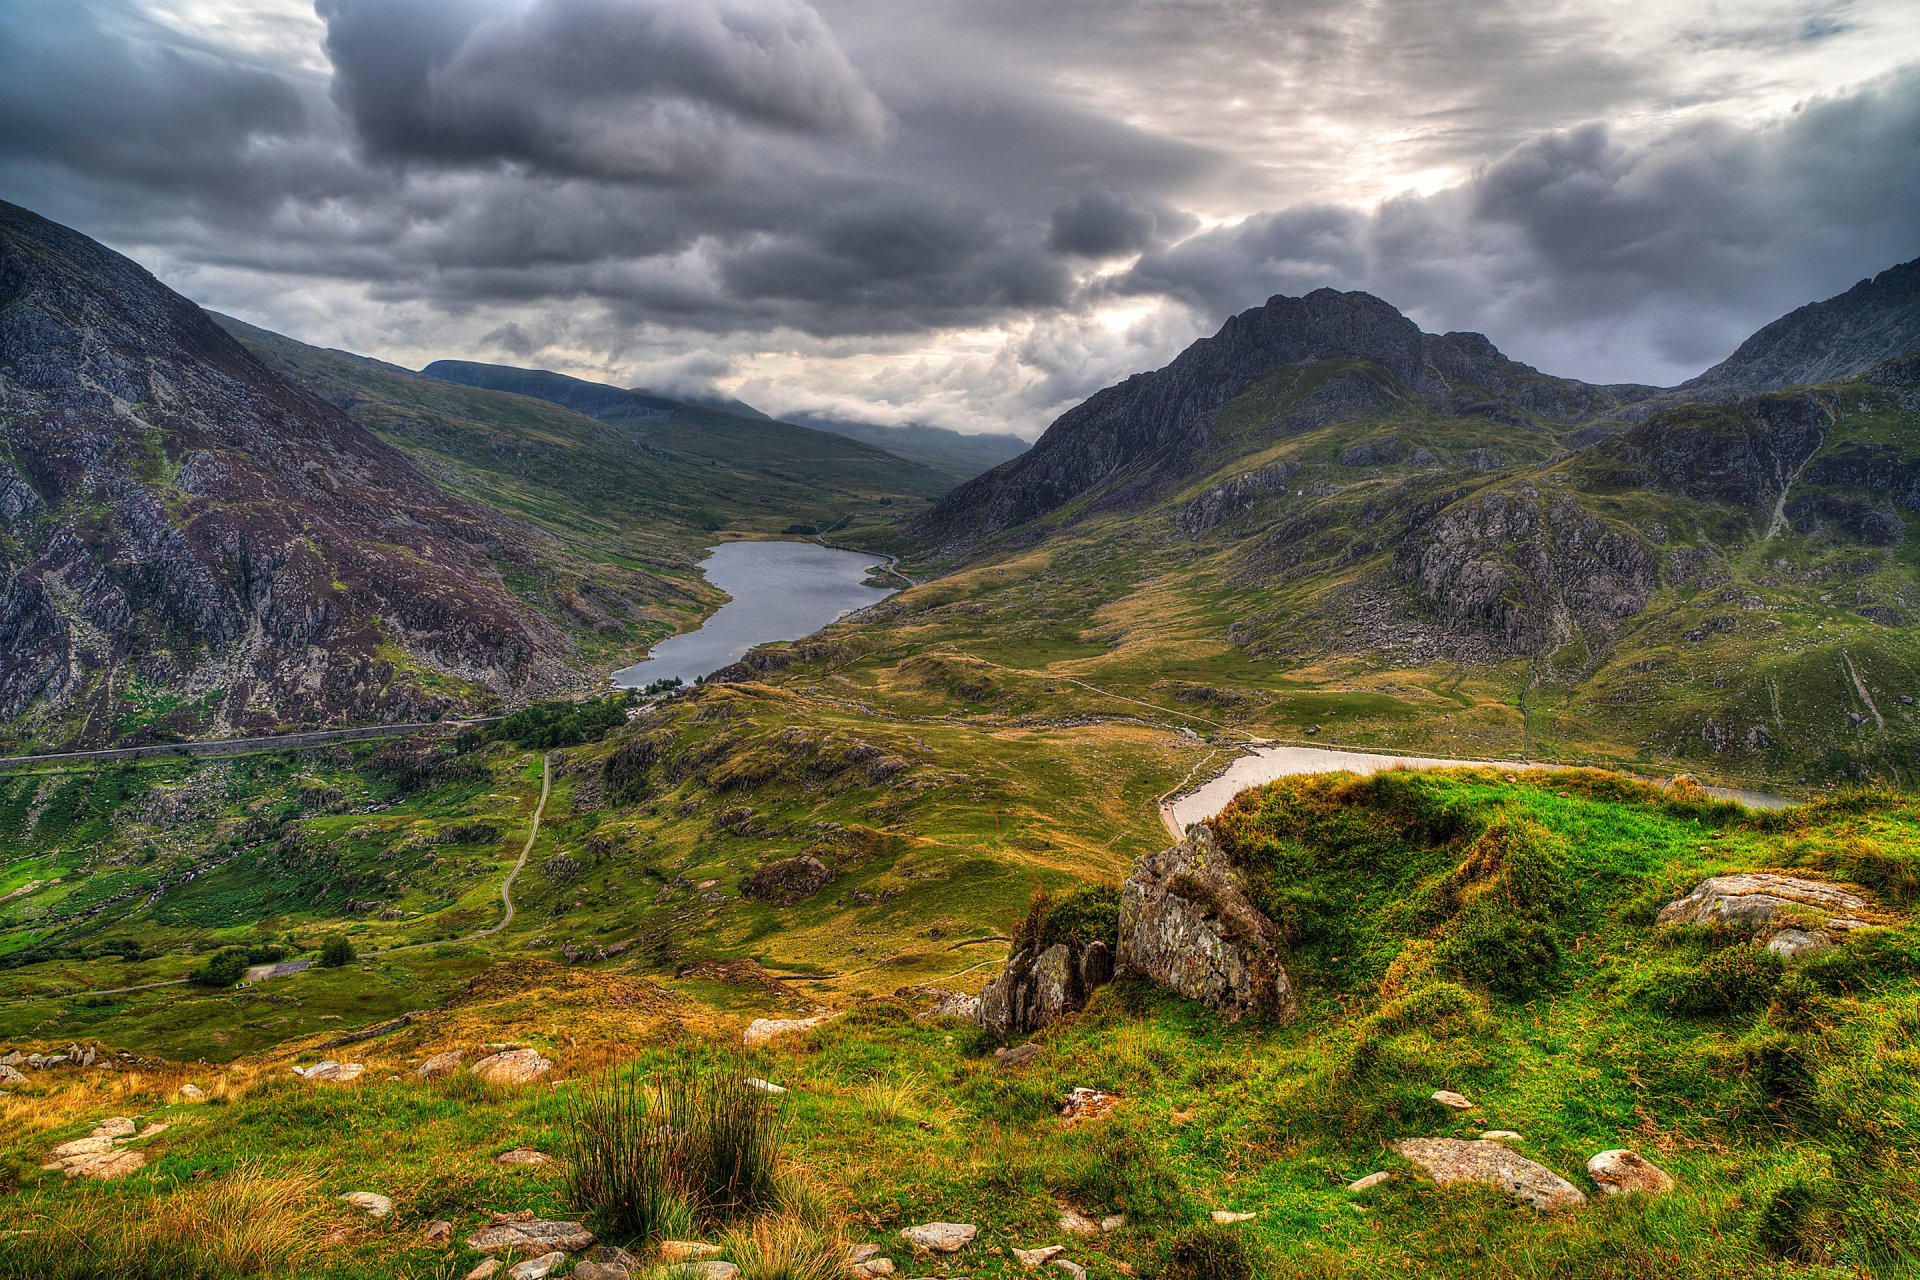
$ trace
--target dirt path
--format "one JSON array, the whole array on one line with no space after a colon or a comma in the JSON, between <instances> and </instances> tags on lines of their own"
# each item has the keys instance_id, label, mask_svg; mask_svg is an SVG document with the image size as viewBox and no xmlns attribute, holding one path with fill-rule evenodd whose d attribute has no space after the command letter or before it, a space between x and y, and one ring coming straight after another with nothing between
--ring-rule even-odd
<instances>
[{"instance_id":1,"label":"dirt path","mask_svg":"<svg viewBox=\"0 0 1920 1280\"><path fill-rule=\"evenodd\" d=\"M529 832L518 859L502 885L501 896L504 907L504 917L493 926L470 935L461 941L469 941L498 934L512 923L515 915L515 908L512 898L512 888L536 842L545 808L550 794L551 774L551 752L542 755L542 780L540 797L533 815ZM412 944L416 946L439 944Z\"/></svg>"}]
</instances>

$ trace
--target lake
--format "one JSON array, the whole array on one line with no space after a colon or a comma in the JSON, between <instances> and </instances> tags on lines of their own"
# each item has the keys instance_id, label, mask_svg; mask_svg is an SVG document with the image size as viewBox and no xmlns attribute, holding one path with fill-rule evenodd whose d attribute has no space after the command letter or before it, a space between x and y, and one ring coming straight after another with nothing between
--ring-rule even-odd
<instances>
[{"instance_id":1,"label":"lake","mask_svg":"<svg viewBox=\"0 0 1920 1280\"><path fill-rule=\"evenodd\" d=\"M848 612L871 605L893 594L893 589L863 585L863 579L884 557L793 541L741 541L716 545L700 566L705 578L731 597L696 630L669 637L653 647L649 658L614 673L612 679L617 688L643 687L659 679L676 677L688 683L739 660L752 646L772 641L792 640L811 634Z\"/></svg>"}]
</instances>

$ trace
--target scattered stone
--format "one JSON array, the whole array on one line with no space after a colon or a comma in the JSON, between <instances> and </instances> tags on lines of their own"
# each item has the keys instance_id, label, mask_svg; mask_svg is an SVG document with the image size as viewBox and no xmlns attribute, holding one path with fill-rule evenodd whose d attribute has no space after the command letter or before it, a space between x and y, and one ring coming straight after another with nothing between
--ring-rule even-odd
<instances>
[{"instance_id":1,"label":"scattered stone","mask_svg":"<svg viewBox=\"0 0 1920 1280\"><path fill-rule=\"evenodd\" d=\"M1015 1047L997 1050L995 1054L996 1065L1002 1069L1013 1069L1031 1062L1040 1056L1041 1048L1037 1043L1027 1042Z\"/></svg>"},{"instance_id":2,"label":"scattered stone","mask_svg":"<svg viewBox=\"0 0 1920 1280\"><path fill-rule=\"evenodd\" d=\"M980 997L936 988L921 988L918 993L923 997L931 999L932 1003L926 1010L915 1015L917 1020L928 1020L949 1018L972 1022L978 1019L980 1004Z\"/></svg>"},{"instance_id":3,"label":"scattered stone","mask_svg":"<svg viewBox=\"0 0 1920 1280\"><path fill-rule=\"evenodd\" d=\"M325 1082L344 1083L358 1078L365 1070L364 1065L357 1063L342 1063L331 1060L324 1060L307 1067L294 1066L290 1068L293 1074L311 1082Z\"/></svg>"},{"instance_id":4,"label":"scattered stone","mask_svg":"<svg viewBox=\"0 0 1920 1280\"><path fill-rule=\"evenodd\" d=\"M20 1050L12 1050L4 1055L0 1055L0 1066L17 1067L25 1063L25 1056Z\"/></svg>"},{"instance_id":5,"label":"scattered stone","mask_svg":"<svg viewBox=\"0 0 1920 1280\"><path fill-rule=\"evenodd\" d=\"M673 1263L704 1260L718 1258L722 1252L720 1246L706 1242L680 1241L668 1240L659 1245L659 1254L662 1262Z\"/></svg>"},{"instance_id":6,"label":"scattered stone","mask_svg":"<svg viewBox=\"0 0 1920 1280\"><path fill-rule=\"evenodd\" d=\"M576 1264L572 1275L574 1280L629 1280L634 1273L632 1268L592 1261L583 1261Z\"/></svg>"},{"instance_id":7,"label":"scattered stone","mask_svg":"<svg viewBox=\"0 0 1920 1280\"><path fill-rule=\"evenodd\" d=\"M879 1280L883 1277L889 1277L896 1274L895 1264L884 1256L871 1258L853 1265L850 1273L858 1280Z\"/></svg>"},{"instance_id":8,"label":"scattered stone","mask_svg":"<svg viewBox=\"0 0 1920 1280\"><path fill-rule=\"evenodd\" d=\"M622 1268L628 1271L638 1270L641 1266L640 1260L624 1249L617 1246L599 1245L594 1248L594 1261L600 1264Z\"/></svg>"},{"instance_id":9,"label":"scattered stone","mask_svg":"<svg viewBox=\"0 0 1920 1280\"><path fill-rule=\"evenodd\" d=\"M0 1065L0 1084L24 1084L28 1082L28 1077L11 1065Z\"/></svg>"},{"instance_id":10,"label":"scattered stone","mask_svg":"<svg viewBox=\"0 0 1920 1280\"><path fill-rule=\"evenodd\" d=\"M1455 1110L1464 1111L1473 1109L1475 1104L1463 1095L1459 1093L1447 1090L1438 1090L1430 1095L1432 1101L1442 1106Z\"/></svg>"},{"instance_id":11,"label":"scattered stone","mask_svg":"<svg viewBox=\"0 0 1920 1280\"><path fill-rule=\"evenodd\" d=\"M1102 1233L1112 1233L1125 1225L1127 1220L1125 1214L1114 1214L1102 1218L1099 1225Z\"/></svg>"},{"instance_id":12,"label":"scattered stone","mask_svg":"<svg viewBox=\"0 0 1920 1280\"><path fill-rule=\"evenodd\" d=\"M1066 1247L1059 1245L1048 1245L1033 1250L1013 1249L1013 1255L1023 1268L1031 1270L1041 1266L1066 1252Z\"/></svg>"},{"instance_id":13,"label":"scattered stone","mask_svg":"<svg viewBox=\"0 0 1920 1280\"><path fill-rule=\"evenodd\" d=\"M768 1094L783 1094L789 1091L786 1088L759 1078L749 1078L744 1082L750 1087Z\"/></svg>"},{"instance_id":14,"label":"scattered stone","mask_svg":"<svg viewBox=\"0 0 1920 1280\"><path fill-rule=\"evenodd\" d=\"M123 1176L144 1167L147 1158L142 1153L123 1149L123 1145L133 1135L134 1123L126 1118L114 1117L100 1123L89 1136L58 1144L49 1152L49 1162L41 1166L43 1170L63 1172L67 1177L85 1176L105 1179Z\"/></svg>"},{"instance_id":15,"label":"scattered stone","mask_svg":"<svg viewBox=\"0 0 1920 1280\"><path fill-rule=\"evenodd\" d=\"M464 1280L487 1280L500 1270L503 1265L499 1259L489 1258L480 1263L467 1274Z\"/></svg>"},{"instance_id":16,"label":"scattered stone","mask_svg":"<svg viewBox=\"0 0 1920 1280\"><path fill-rule=\"evenodd\" d=\"M365 1191L356 1191L339 1195L338 1199L375 1217L384 1217L391 1213L393 1204L389 1197L376 1193Z\"/></svg>"},{"instance_id":17,"label":"scattered stone","mask_svg":"<svg viewBox=\"0 0 1920 1280\"><path fill-rule=\"evenodd\" d=\"M1087 1280L1087 1271L1078 1264L1063 1258L1057 1258L1052 1261L1052 1266L1065 1272L1074 1280Z\"/></svg>"},{"instance_id":18,"label":"scattered stone","mask_svg":"<svg viewBox=\"0 0 1920 1280\"><path fill-rule=\"evenodd\" d=\"M186 1083L179 1090L179 1096L186 1101L203 1101L207 1096L206 1092L195 1084Z\"/></svg>"},{"instance_id":19,"label":"scattered stone","mask_svg":"<svg viewBox=\"0 0 1920 1280\"><path fill-rule=\"evenodd\" d=\"M1656 925L1690 924L1711 927L1732 927L1756 934L1775 929L1767 950L1787 958L1833 946L1845 933L1871 923L1853 914L1868 907L1866 899L1824 881L1767 873L1743 873L1707 878L1684 897L1665 906L1657 916ZM1824 924L1809 923L1802 916L1812 916Z\"/></svg>"},{"instance_id":20,"label":"scattered stone","mask_svg":"<svg viewBox=\"0 0 1920 1280\"><path fill-rule=\"evenodd\" d=\"M1297 1016L1297 1004L1276 946L1278 929L1252 902L1209 828L1195 824L1180 843L1137 860L1123 887L1117 965L1119 973L1137 973L1235 1019L1249 1012L1264 1012L1283 1022Z\"/></svg>"},{"instance_id":21,"label":"scattered stone","mask_svg":"<svg viewBox=\"0 0 1920 1280\"><path fill-rule=\"evenodd\" d=\"M416 1067L413 1073L420 1079L433 1079L449 1074L465 1060L465 1051L461 1049L451 1049L431 1056Z\"/></svg>"},{"instance_id":22,"label":"scattered stone","mask_svg":"<svg viewBox=\"0 0 1920 1280\"><path fill-rule=\"evenodd\" d=\"M1633 1151L1624 1149L1613 1149L1598 1153L1587 1162L1587 1170L1604 1194L1613 1195L1634 1193L1661 1194L1672 1190L1676 1184L1671 1176Z\"/></svg>"},{"instance_id":23,"label":"scattered stone","mask_svg":"<svg viewBox=\"0 0 1920 1280\"><path fill-rule=\"evenodd\" d=\"M1517 1132L1509 1130L1486 1130L1481 1135L1482 1140L1501 1142L1516 1142L1523 1141L1522 1135Z\"/></svg>"},{"instance_id":24,"label":"scattered stone","mask_svg":"<svg viewBox=\"0 0 1920 1280\"><path fill-rule=\"evenodd\" d=\"M595 1243L594 1235L579 1223L528 1218L519 1220L499 1222L484 1227L467 1239L467 1246L482 1253L495 1253L510 1250L525 1253L554 1249L570 1252L582 1251Z\"/></svg>"},{"instance_id":25,"label":"scattered stone","mask_svg":"<svg viewBox=\"0 0 1920 1280\"><path fill-rule=\"evenodd\" d=\"M1472 1182L1500 1188L1541 1212L1551 1212L1583 1204L1587 1198L1573 1185L1541 1165L1520 1156L1497 1142L1415 1137L1394 1143L1395 1151L1419 1167L1437 1183Z\"/></svg>"},{"instance_id":26,"label":"scattered stone","mask_svg":"<svg viewBox=\"0 0 1920 1280\"><path fill-rule=\"evenodd\" d=\"M800 1019L757 1019L750 1023L743 1034L743 1045L748 1048L758 1047L784 1036L804 1032L839 1017L840 1013L827 1013Z\"/></svg>"},{"instance_id":27,"label":"scattered stone","mask_svg":"<svg viewBox=\"0 0 1920 1280\"><path fill-rule=\"evenodd\" d=\"M500 1051L481 1059L470 1066L470 1071L489 1083L499 1085L520 1085L528 1083L550 1072L554 1065L533 1048Z\"/></svg>"},{"instance_id":28,"label":"scattered stone","mask_svg":"<svg viewBox=\"0 0 1920 1280\"><path fill-rule=\"evenodd\" d=\"M441 1244L450 1240L453 1233L453 1226L451 1222L446 1220L433 1220L427 1227L424 1234L425 1241L430 1244Z\"/></svg>"},{"instance_id":29,"label":"scattered stone","mask_svg":"<svg viewBox=\"0 0 1920 1280\"><path fill-rule=\"evenodd\" d=\"M1215 1210L1210 1215L1212 1222L1219 1225L1230 1225L1255 1219L1258 1215L1253 1212L1236 1212Z\"/></svg>"},{"instance_id":30,"label":"scattered stone","mask_svg":"<svg viewBox=\"0 0 1920 1280\"><path fill-rule=\"evenodd\" d=\"M169 1122L151 1122L138 1132L138 1138L143 1140L149 1137L155 1136L165 1131L171 1127Z\"/></svg>"},{"instance_id":31,"label":"scattered stone","mask_svg":"<svg viewBox=\"0 0 1920 1280\"><path fill-rule=\"evenodd\" d=\"M975 1225L937 1222L902 1229L900 1235L918 1250L946 1253L958 1252L976 1238L978 1231Z\"/></svg>"},{"instance_id":32,"label":"scattered stone","mask_svg":"<svg viewBox=\"0 0 1920 1280\"><path fill-rule=\"evenodd\" d=\"M1102 1234L1100 1224L1070 1208L1064 1208L1057 1224L1063 1229L1078 1235L1089 1236Z\"/></svg>"},{"instance_id":33,"label":"scattered stone","mask_svg":"<svg viewBox=\"0 0 1920 1280\"><path fill-rule=\"evenodd\" d=\"M711 1260L678 1264L668 1267L663 1274L671 1280L738 1280L740 1268L731 1262Z\"/></svg>"},{"instance_id":34,"label":"scattered stone","mask_svg":"<svg viewBox=\"0 0 1920 1280\"><path fill-rule=\"evenodd\" d=\"M525 1148L518 1148L503 1153L495 1157L496 1164L511 1166L539 1166L551 1163L551 1157L539 1151Z\"/></svg>"},{"instance_id":35,"label":"scattered stone","mask_svg":"<svg viewBox=\"0 0 1920 1280\"><path fill-rule=\"evenodd\" d=\"M1102 1119L1111 1114L1118 1108L1120 1099L1114 1096L1095 1089L1076 1086L1068 1096L1060 1114L1067 1125Z\"/></svg>"},{"instance_id":36,"label":"scattered stone","mask_svg":"<svg viewBox=\"0 0 1920 1280\"><path fill-rule=\"evenodd\" d=\"M94 1136L105 1136L111 1138L121 1138L133 1135L138 1127L132 1119L124 1117L112 1117L100 1122L93 1131Z\"/></svg>"},{"instance_id":37,"label":"scattered stone","mask_svg":"<svg viewBox=\"0 0 1920 1280\"><path fill-rule=\"evenodd\" d=\"M545 1280L566 1263L567 1259L566 1253L555 1251L516 1264L510 1268L507 1274L511 1280Z\"/></svg>"},{"instance_id":38,"label":"scattered stone","mask_svg":"<svg viewBox=\"0 0 1920 1280\"><path fill-rule=\"evenodd\" d=\"M1354 1192L1363 1192L1381 1184L1391 1179L1392 1175L1389 1171L1377 1171L1356 1180L1348 1185L1347 1190Z\"/></svg>"}]
</instances>

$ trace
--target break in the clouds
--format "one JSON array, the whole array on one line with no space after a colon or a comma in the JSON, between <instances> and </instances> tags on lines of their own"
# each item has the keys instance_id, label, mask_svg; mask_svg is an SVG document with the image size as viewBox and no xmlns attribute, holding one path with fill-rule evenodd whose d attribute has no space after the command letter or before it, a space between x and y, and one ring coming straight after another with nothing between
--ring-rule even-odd
<instances>
[{"instance_id":1,"label":"break in the clouds","mask_svg":"<svg viewBox=\"0 0 1920 1280\"><path fill-rule=\"evenodd\" d=\"M0 193L136 255L197 300L285 332L415 365L443 355L507 360L688 393L726 389L766 408L1029 433L1097 387L1163 361L1236 310L1326 285L1377 292L1432 329L1478 328L1517 358L1586 379L1674 382L1701 370L1765 320L1920 251L1920 17L1898 0L1760 0L1626 9L1597 0L1494 0L1471 6L1329 0L456 0L12 0L0 9Z\"/></svg>"}]
</instances>

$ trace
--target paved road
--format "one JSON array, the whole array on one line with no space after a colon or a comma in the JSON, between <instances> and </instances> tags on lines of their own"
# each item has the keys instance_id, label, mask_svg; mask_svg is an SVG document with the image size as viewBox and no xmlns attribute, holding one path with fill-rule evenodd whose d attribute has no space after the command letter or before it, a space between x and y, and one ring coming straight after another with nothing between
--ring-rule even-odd
<instances>
[{"instance_id":1,"label":"paved road","mask_svg":"<svg viewBox=\"0 0 1920 1280\"><path fill-rule=\"evenodd\" d=\"M374 725L235 738L16 756L0 757L0 770L58 762L107 762L174 755L205 757L275 750L306 749L338 742L402 735L436 727L461 727L494 722L504 717L493 716L468 719Z\"/></svg>"}]
</instances>

